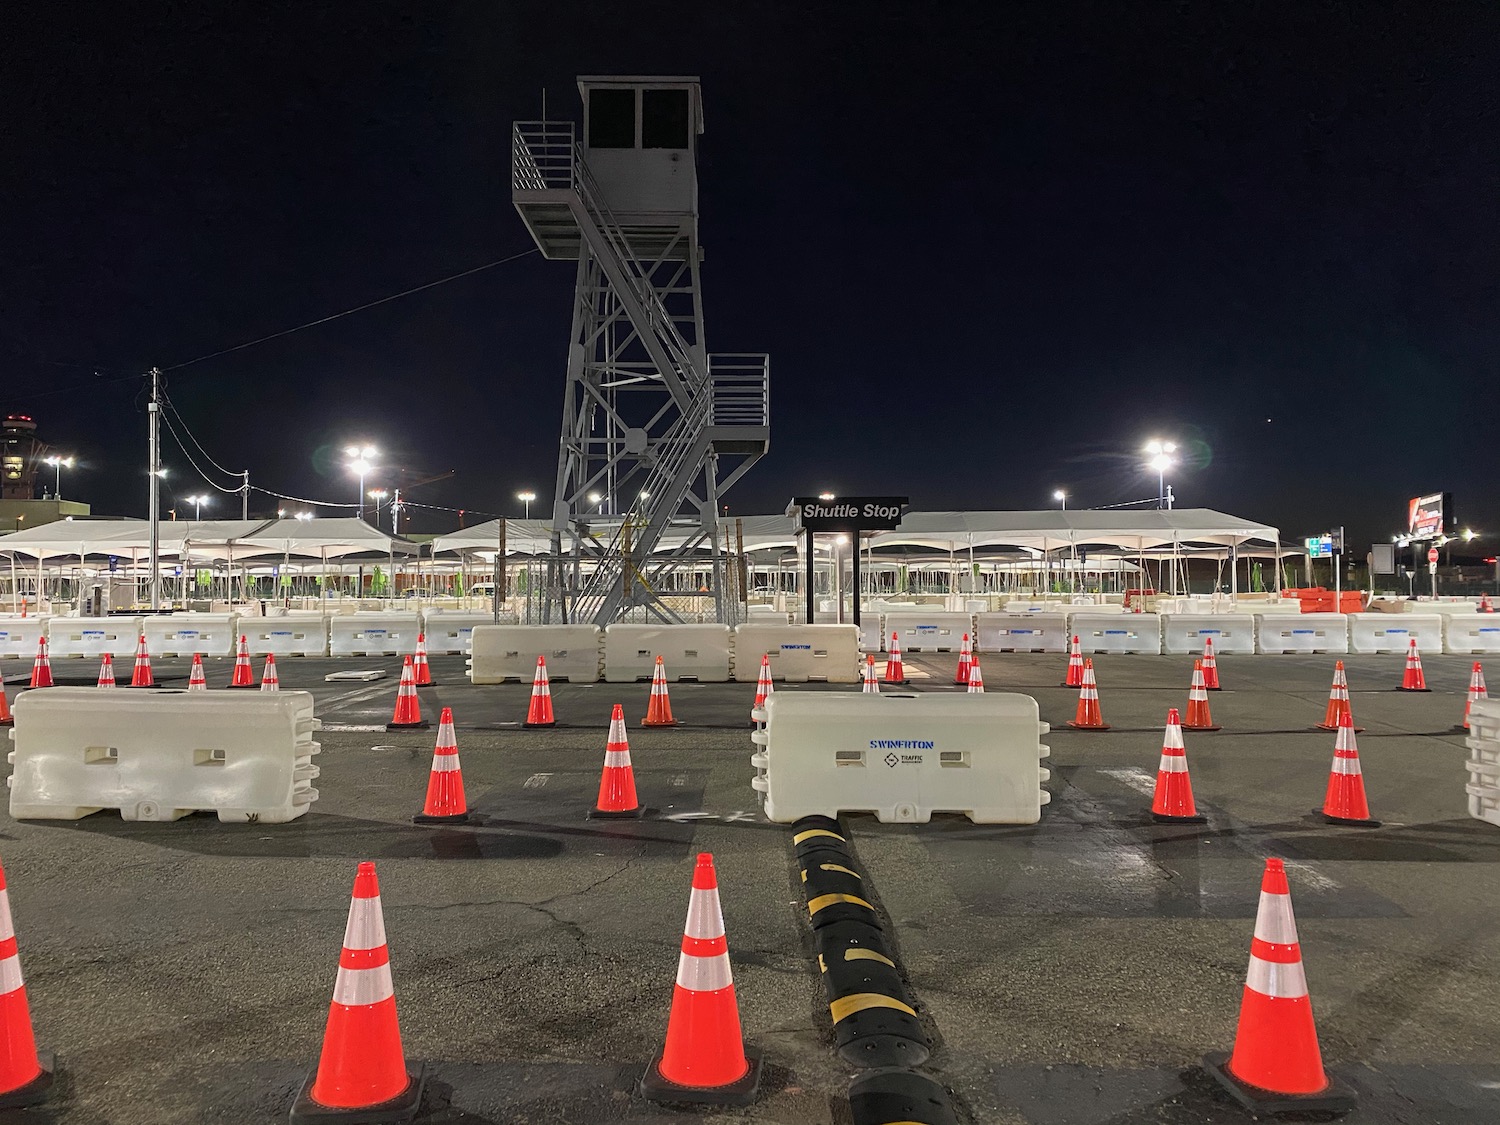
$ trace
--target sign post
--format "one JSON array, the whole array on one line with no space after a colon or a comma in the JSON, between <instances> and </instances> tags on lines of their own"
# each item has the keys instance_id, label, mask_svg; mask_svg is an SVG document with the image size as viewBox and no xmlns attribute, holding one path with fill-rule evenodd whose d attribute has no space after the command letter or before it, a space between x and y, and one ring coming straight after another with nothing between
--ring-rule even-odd
<instances>
[{"instance_id":1,"label":"sign post","mask_svg":"<svg viewBox=\"0 0 1500 1125\"><path fill-rule=\"evenodd\" d=\"M1437 575L1439 552L1435 546L1429 548L1427 554L1428 568L1431 575L1433 600L1437 600L1438 595Z\"/></svg>"},{"instance_id":2,"label":"sign post","mask_svg":"<svg viewBox=\"0 0 1500 1125\"><path fill-rule=\"evenodd\" d=\"M805 595L806 623L815 624L816 600L814 587L815 575L815 534L821 532L848 534L852 546L854 594L853 624L860 626L859 556L861 535L870 532L896 529L908 505L907 497L842 497L825 500L819 497L794 497L785 513L793 518L795 530L803 535L806 554ZM836 597L841 597L841 558L837 549L833 552L834 566L840 569L832 585Z\"/></svg>"}]
</instances>

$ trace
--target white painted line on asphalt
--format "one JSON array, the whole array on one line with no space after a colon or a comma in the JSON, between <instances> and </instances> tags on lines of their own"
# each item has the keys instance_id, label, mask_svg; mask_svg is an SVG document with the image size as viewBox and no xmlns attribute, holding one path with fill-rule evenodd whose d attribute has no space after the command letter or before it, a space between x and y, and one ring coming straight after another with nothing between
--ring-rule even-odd
<instances>
[{"instance_id":1,"label":"white painted line on asphalt","mask_svg":"<svg viewBox=\"0 0 1500 1125\"><path fill-rule=\"evenodd\" d=\"M685 787L687 782L686 775L678 775L673 777L671 784L673 788L678 788Z\"/></svg>"},{"instance_id":2,"label":"white painted line on asphalt","mask_svg":"<svg viewBox=\"0 0 1500 1125\"><path fill-rule=\"evenodd\" d=\"M1154 796L1156 782L1156 778L1143 768L1137 767L1120 767L1118 768L1102 768L1098 771L1147 796Z\"/></svg>"},{"instance_id":3,"label":"white painted line on asphalt","mask_svg":"<svg viewBox=\"0 0 1500 1125\"><path fill-rule=\"evenodd\" d=\"M320 729L324 732L382 732L386 729L384 724L369 725L324 723Z\"/></svg>"},{"instance_id":4,"label":"white painted line on asphalt","mask_svg":"<svg viewBox=\"0 0 1500 1125\"><path fill-rule=\"evenodd\" d=\"M546 786L552 774L543 772L545 773L536 773L528 777L523 784L523 789L539 789Z\"/></svg>"}]
</instances>

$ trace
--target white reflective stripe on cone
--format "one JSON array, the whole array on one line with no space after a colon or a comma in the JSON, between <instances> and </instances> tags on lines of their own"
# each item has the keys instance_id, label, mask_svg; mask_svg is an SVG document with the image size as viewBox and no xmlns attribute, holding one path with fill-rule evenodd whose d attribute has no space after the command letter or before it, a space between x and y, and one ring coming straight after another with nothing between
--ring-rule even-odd
<instances>
[{"instance_id":1,"label":"white reflective stripe on cone","mask_svg":"<svg viewBox=\"0 0 1500 1125\"><path fill-rule=\"evenodd\" d=\"M1255 938L1271 944L1290 945L1298 942L1294 919L1290 903L1290 896L1261 891L1254 932Z\"/></svg>"},{"instance_id":2,"label":"white reflective stripe on cone","mask_svg":"<svg viewBox=\"0 0 1500 1125\"><path fill-rule=\"evenodd\" d=\"M459 771L460 767L458 755L452 752L448 753L434 753L431 772L452 772Z\"/></svg>"},{"instance_id":3,"label":"white reflective stripe on cone","mask_svg":"<svg viewBox=\"0 0 1500 1125\"><path fill-rule=\"evenodd\" d=\"M1185 756L1181 755L1164 754L1160 757L1159 772L1169 773L1188 772Z\"/></svg>"},{"instance_id":4,"label":"white reflective stripe on cone","mask_svg":"<svg viewBox=\"0 0 1500 1125\"><path fill-rule=\"evenodd\" d=\"M1180 725L1173 724L1165 728L1164 749L1184 750L1185 748Z\"/></svg>"},{"instance_id":5,"label":"white reflective stripe on cone","mask_svg":"<svg viewBox=\"0 0 1500 1125\"><path fill-rule=\"evenodd\" d=\"M693 889L690 894L690 902L684 930L685 937L696 939L712 939L724 937L726 933L717 890L705 890Z\"/></svg>"},{"instance_id":6,"label":"white reflective stripe on cone","mask_svg":"<svg viewBox=\"0 0 1500 1125\"><path fill-rule=\"evenodd\" d=\"M8 994L22 987L24 984L18 955L13 955L0 961L0 995Z\"/></svg>"},{"instance_id":7,"label":"white reflective stripe on cone","mask_svg":"<svg viewBox=\"0 0 1500 1125\"><path fill-rule=\"evenodd\" d=\"M617 768L630 766L631 763L628 751L606 751L604 763L606 768L613 767Z\"/></svg>"},{"instance_id":8,"label":"white reflective stripe on cone","mask_svg":"<svg viewBox=\"0 0 1500 1125\"><path fill-rule=\"evenodd\" d=\"M1252 955L1249 964L1246 983L1251 990L1273 998L1292 999L1308 996L1308 990L1302 962L1287 963L1273 962Z\"/></svg>"},{"instance_id":9,"label":"white reflective stripe on cone","mask_svg":"<svg viewBox=\"0 0 1500 1125\"><path fill-rule=\"evenodd\" d=\"M701 992L716 991L729 987L733 983L728 953L705 957L701 957L683 953L680 957L676 980L677 984L687 990Z\"/></svg>"},{"instance_id":10,"label":"white reflective stripe on cone","mask_svg":"<svg viewBox=\"0 0 1500 1125\"><path fill-rule=\"evenodd\" d=\"M1345 757L1336 754L1333 760L1331 772L1335 774L1360 775L1362 771L1357 757Z\"/></svg>"},{"instance_id":11,"label":"white reflective stripe on cone","mask_svg":"<svg viewBox=\"0 0 1500 1125\"><path fill-rule=\"evenodd\" d=\"M8 897L8 890L0 889L0 941L12 939L15 935Z\"/></svg>"},{"instance_id":12,"label":"white reflective stripe on cone","mask_svg":"<svg viewBox=\"0 0 1500 1125\"><path fill-rule=\"evenodd\" d=\"M627 740L624 719L618 720L611 720L607 738L607 743L613 743L618 744L625 743Z\"/></svg>"},{"instance_id":13,"label":"white reflective stripe on cone","mask_svg":"<svg viewBox=\"0 0 1500 1125\"><path fill-rule=\"evenodd\" d=\"M361 969L339 968L333 998L334 1003L350 1006L368 1006L392 997L394 993L389 963L371 968Z\"/></svg>"},{"instance_id":14,"label":"white reflective stripe on cone","mask_svg":"<svg viewBox=\"0 0 1500 1125\"><path fill-rule=\"evenodd\" d=\"M378 948L387 944L379 896L369 898L353 898L349 913L343 947L352 950L365 950Z\"/></svg>"}]
</instances>

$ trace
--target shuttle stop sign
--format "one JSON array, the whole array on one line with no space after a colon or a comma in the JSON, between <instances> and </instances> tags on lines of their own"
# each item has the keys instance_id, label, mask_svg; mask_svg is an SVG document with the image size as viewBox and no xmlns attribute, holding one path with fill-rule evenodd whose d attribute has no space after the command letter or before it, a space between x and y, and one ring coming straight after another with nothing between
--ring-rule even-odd
<instances>
[{"instance_id":1,"label":"shuttle stop sign","mask_svg":"<svg viewBox=\"0 0 1500 1125\"><path fill-rule=\"evenodd\" d=\"M1431 547L1427 553L1427 561L1431 564L1438 563L1439 553L1436 547Z\"/></svg>"}]
</instances>

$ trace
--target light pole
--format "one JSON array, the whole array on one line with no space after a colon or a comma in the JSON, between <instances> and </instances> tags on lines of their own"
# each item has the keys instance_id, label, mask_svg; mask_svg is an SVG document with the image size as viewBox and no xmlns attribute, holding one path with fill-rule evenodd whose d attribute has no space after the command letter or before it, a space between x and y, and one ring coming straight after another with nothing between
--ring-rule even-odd
<instances>
[{"instance_id":1,"label":"light pole","mask_svg":"<svg viewBox=\"0 0 1500 1125\"><path fill-rule=\"evenodd\" d=\"M345 451L350 471L356 474L359 482L357 514L359 519L363 520L365 516L364 502L365 496L365 477L373 465L373 459L379 452L372 446L350 445Z\"/></svg>"},{"instance_id":2,"label":"light pole","mask_svg":"<svg viewBox=\"0 0 1500 1125\"><path fill-rule=\"evenodd\" d=\"M1054 491L1053 498L1061 503L1061 510L1067 511L1067 493L1063 490L1059 489Z\"/></svg>"},{"instance_id":3,"label":"light pole","mask_svg":"<svg viewBox=\"0 0 1500 1125\"><path fill-rule=\"evenodd\" d=\"M74 457L50 456L43 459L45 463L55 468L55 477L54 500L61 501L60 486L60 474L63 467L72 468L75 463Z\"/></svg>"},{"instance_id":4,"label":"light pole","mask_svg":"<svg viewBox=\"0 0 1500 1125\"><path fill-rule=\"evenodd\" d=\"M390 493L384 489L372 489L365 494L375 502L373 517L373 524L378 528L380 520L380 510L384 501Z\"/></svg>"},{"instance_id":5,"label":"light pole","mask_svg":"<svg viewBox=\"0 0 1500 1125\"><path fill-rule=\"evenodd\" d=\"M1146 444L1144 451L1149 456L1148 467L1158 472L1158 509L1168 508L1166 488L1164 479L1165 471L1177 463L1171 455L1177 448L1174 442L1154 439Z\"/></svg>"},{"instance_id":6,"label":"light pole","mask_svg":"<svg viewBox=\"0 0 1500 1125\"><path fill-rule=\"evenodd\" d=\"M516 498L522 501L524 505L524 518L529 519L529 514L530 504L538 498L533 491L528 490L516 493Z\"/></svg>"},{"instance_id":7,"label":"light pole","mask_svg":"<svg viewBox=\"0 0 1500 1125\"><path fill-rule=\"evenodd\" d=\"M204 504L211 502L212 497L206 494L200 494L186 496L182 498L184 502L195 504L195 514L194 518L195 522L201 519L201 509Z\"/></svg>"}]
</instances>

